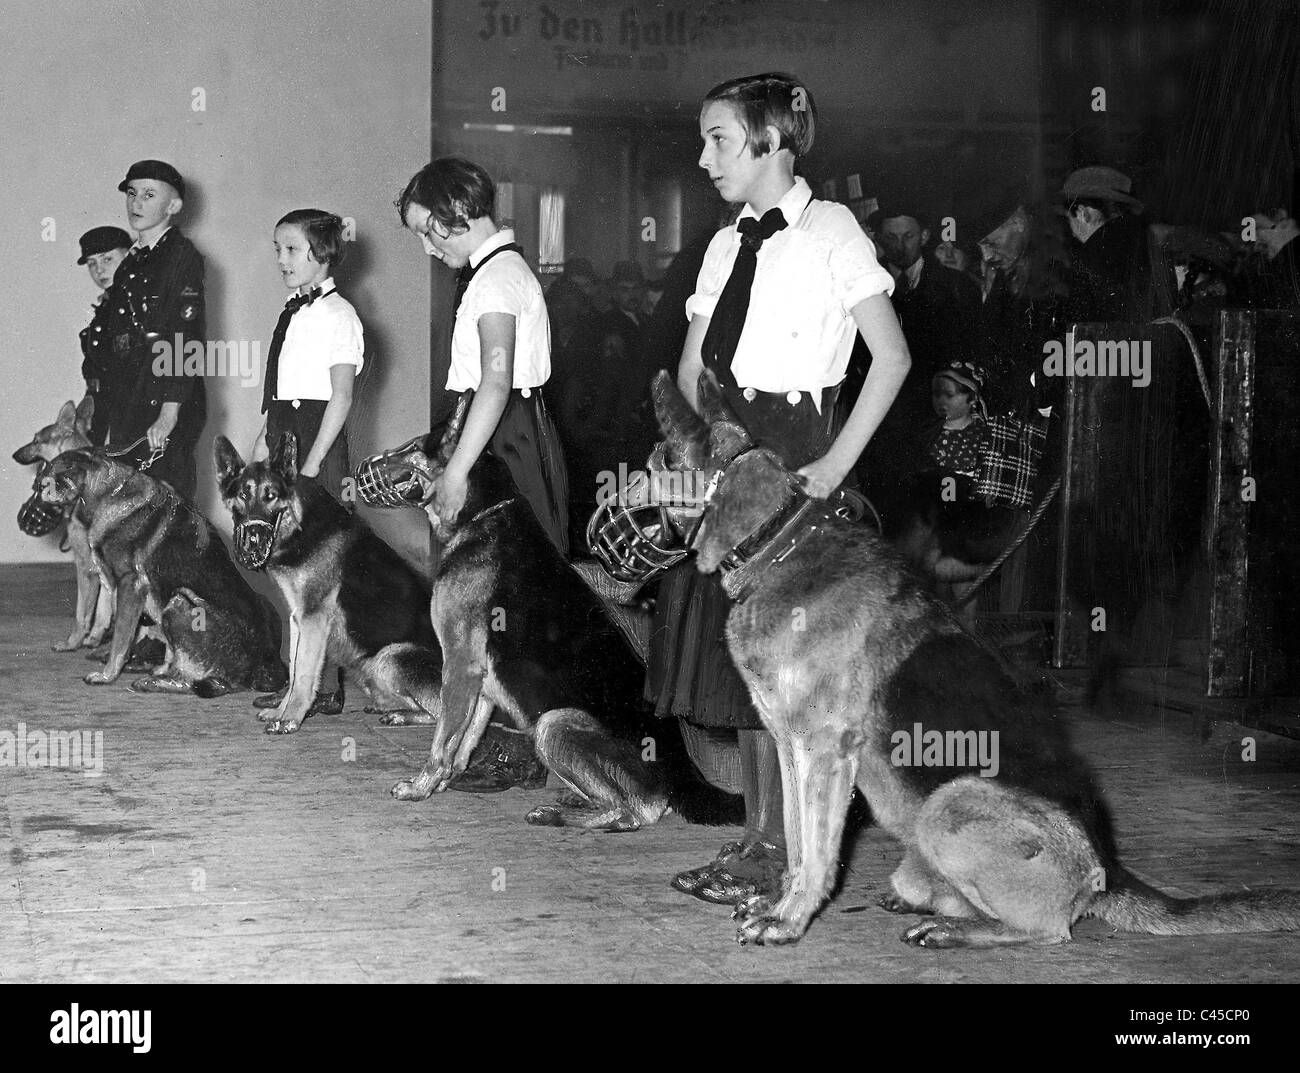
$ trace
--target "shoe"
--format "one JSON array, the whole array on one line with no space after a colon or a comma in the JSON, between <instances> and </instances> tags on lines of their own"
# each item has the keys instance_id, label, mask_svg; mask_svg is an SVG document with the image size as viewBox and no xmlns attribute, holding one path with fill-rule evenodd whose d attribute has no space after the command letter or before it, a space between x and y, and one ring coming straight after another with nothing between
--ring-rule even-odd
<instances>
[{"instance_id":1,"label":"shoe","mask_svg":"<svg viewBox=\"0 0 1300 1073\"><path fill-rule=\"evenodd\" d=\"M329 692L317 691L313 702L306 716L323 715L337 715L343 711L345 696L342 686L336 690Z\"/></svg>"},{"instance_id":2,"label":"shoe","mask_svg":"<svg viewBox=\"0 0 1300 1073\"><path fill-rule=\"evenodd\" d=\"M715 859L706 865L678 873L672 880L670 885L675 889L684 893L695 895L696 891L712 879L714 873L724 868L736 859L744 847L744 843L737 841L724 844Z\"/></svg>"},{"instance_id":3,"label":"shoe","mask_svg":"<svg viewBox=\"0 0 1300 1073\"><path fill-rule=\"evenodd\" d=\"M772 898L779 895L787 863L786 851L765 840L746 845L734 858L715 869L709 877L691 892L696 897L713 904L735 905L756 895Z\"/></svg>"},{"instance_id":4,"label":"shoe","mask_svg":"<svg viewBox=\"0 0 1300 1073\"><path fill-rule=\"evenodd\" d=\"M254 707L260 709L265 709L276 708L280 706L288 692L289 687L287 682L278 692L260 695L254 698L253 703Z\"/></svg>"},{"instance_id":5,"label":"shoe","mask_svg":"<svg viewBox=\"0 0 1300 1073\"><path fill-rule=\"evenodd\" d=\"M540 789L546 786L548 769L537 756L530 736L490 724L484 737L472 754L466 770L449 782L447 789L478 793L497 793L513 787L524 789Z\"/></svg>"},{"instance_id":6,"label":"shoe","mask_svg":"<svg viewBox=\"0 0 1300 1073\"><path fill-rule=\"evenodd\" d=\"M166 660L166 647L163 642L151 637L145 637L138 640L133 644L123 669L126 672L135 673L152 671Z\"/></svg>"}]
</instances>

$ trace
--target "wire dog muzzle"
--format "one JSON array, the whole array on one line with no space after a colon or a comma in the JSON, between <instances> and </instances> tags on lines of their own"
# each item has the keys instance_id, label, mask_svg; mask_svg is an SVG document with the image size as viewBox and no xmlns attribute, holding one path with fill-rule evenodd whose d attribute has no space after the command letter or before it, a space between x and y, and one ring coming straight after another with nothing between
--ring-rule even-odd
<instances>
[{"instance_id":1,"label":"wire dog muzzle","mask_svg":"<svg viewBox=\"0 0 1300 1073\"><path fill-rule=\"evenodd\" d=\"M262 520L247 519L237 524L234 530L234 553L239 564L246 569L257 571L264 568L274 548L275 538L279 523L279 515L275 524Z\"/></svg>"},{"instance_id":2,"label":"wire dog muzzle","mask_svg":"<svg viewBox=\"0 0 1300 1073\"><path fill-rule=\"evenodd\" d=\"M422 507L432 499L435 476L429 466L423 450L425 438L420 436L390 450L368 457L357 466L354 473L357 499L369 506L380 508Z\"/></svg>"},{"instance_id":3,"label":"wire dog muzzle","mask_svg":"<svg viewBox=\"0 0 1300 1073\"><path fill-rule=\"evenodd\" d=\"M44 501L41 494L45 478L50 468L50 462L45 462L39 468L34 482L32 495L22 504L18 512L17 519L20 530L25 534L38 537L47 535L55 530L63 520L68 510L67 506L49 503Z\"/></svg>"}]
</instances>

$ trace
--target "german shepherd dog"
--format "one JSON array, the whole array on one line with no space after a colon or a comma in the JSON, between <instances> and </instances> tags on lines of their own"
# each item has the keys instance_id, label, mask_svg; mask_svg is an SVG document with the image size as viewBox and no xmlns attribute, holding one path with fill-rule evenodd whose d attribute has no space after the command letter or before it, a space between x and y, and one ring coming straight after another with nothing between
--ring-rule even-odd
<instances>
[{"instance_id":1,"label":"german shepherd dog","mask_svg":"<svg viewBox=\"0 0 1300 1073\"><path fill-rule=\"evenodd\" d=\"M645 670L605 605L551 543L502 462L486 451L470 470L468 498L455 519L445 520L426 507L443 552L433 585L431 616L445 658L440 711L428 761L417 775L392 787L393 797L418 801L442 790L464 768L494 708L534 739L537 755L573 791L557 804L538 807L526 816L531 824L630 832L660 819L669 809L696 823L737 823L743 811L740 799L713 788L695 773L674 720L655 720L640 699ZM407 486L415 474L428 501L456 447L471 395L466 393L443 430L389 453L386 464L403 469L397 480Z\"/></svg>"},{"instance_id":2,"label":"german shepherd dog","mask_svg":"<svg viewBox=\"0 0 1300 1073\"><path fill-rule=\"evenodd\" d=\"M77 580L77 600L74 627L65 640L51 646L56 651L73 651L80 647L94 648L101 644L113 621L114 595L110 587L101 585L100 576L92 557L86 527L73 512L68 515L67 540L73 555ZM13 453L14 460L23 465L49 462L65 451L91 447L89 433L94 410L94 398L86 397L79 406L70 400L63 405L54 423L41 428L31 440Z\"/></svg>"},{"instance_id":3,"label":"german shepherd dog","mask_svg":"<svg viewBox=\"0 0 1300 1073\"><path fill-rule=\"evenodd\" d=\"M290 611L290 686L281 704L260 714L270 735L296 732L310 712L328 656L358 679L376 707L412 709L435 715L441 686L442 655L428 617L429 590L411 566L313 480L298 478L296 436L286 432L268 460L246 464L227 438L218 435L214 447L220 494L234 521L234 551L240 566L253 571L266 570L282 594Z\"/></svg>"},{"instance_id":4,"label":"german shepherd dog","mask_svg":"<svg viewBox=\"0 0 1300 1073\"><path fill-rule=\"evenodd\" d=\"M60 454L49 464L42 481L41 500L72 511L77 521L86 528L91 555L104 583L116 593L117 622L105 668L86 675L85 682L97 685L116 681L123 669L142 614L149 613L167 646L168 658L152 675L132 684L140 692L191 692L207 698L245 689L277 689L287 675L279 656L280 624L270 603L253 592L235 568L215 528L171 487L95 450L79 449Z\"/></svg>"},{"instance_id":5,"label":"german shepherd dog","mask_svg":"<svg viewBox=\"0 0 1300 1073\"><path fill-rule=\"evenodd\" d=\"M882 538L804 497L775 454L753 444L706 370L698 386L703 420L688 404L665 371L653 383L657 416L668 439L667 466L712 474L694 546L703 573L727 567L724 583L737 600L726 625L729 649L778 748L790 866L775 905L759 895L736 909L739 942L778 943L798 940L833 890L846 814L855 783L865 797L876 823L906 847L882 907L893 912L935 914L905 931L903 941L920 947L951 947L1067 941L1076 919L1093 915L1121 930L1167 935L1293 930L1300 926L1300 891L1275 889L1175 900L1127 874L1116 858L1107 812L1096 781L1052 714L1020 690L996 657L973 638ZM916 763L916 749L899 748L911 735L933 731L974 746L969 733L996 735L997 777L977 776L958 750L944 767ZM809 503L813 522L780 527L780 541L763 541L776 521Z\"/></svg>"}]
</instances>

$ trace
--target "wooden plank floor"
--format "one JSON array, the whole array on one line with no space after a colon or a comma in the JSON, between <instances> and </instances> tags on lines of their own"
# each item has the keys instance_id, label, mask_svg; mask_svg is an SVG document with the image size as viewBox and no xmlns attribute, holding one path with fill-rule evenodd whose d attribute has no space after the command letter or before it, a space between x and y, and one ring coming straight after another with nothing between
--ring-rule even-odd
<instances>
[{"instance_id":1,"label":"wooden plank floor","mask_svg":"<svg viewBox=\"0 0 1300 1073\"><path fill-rule=\"evenodd\" d=\"M419 804L396 803L386 790L418 767L429 739L427 730L378 728L353 696L343 716L317 718L289 739L263 737L246 694L213 701L130 694L126 682L91 688L79 680L90 667L81 654L52 654L49 643L65 635L72 606L71 565L0 568L0 730L103 730L104 773L99 777L50 768L0 768L0 981L932 981L937 982L1290 981L1300 977L1300 937L1274 935L1169 939L1115 935L1094 921L1080 925L1074 943L1054 948L942 953L908 949L897 938L910 921L874 907L900 854L895 844L869 827L858 836L840 895L799 945L773 949L740 948L726 912L680 895L666 885L675 870L705 862L734 829L691 828L673 816L657 827L625 836L530 828L521 817L553 791L478 796L448 793ZM1176 718L1155 726L1091 720L1077 713L1078 743L1104 774L1126 862L1173 893L1267 883L1300 885L1300 744L1257 732L1258 760L1241 762L1242 728L1220 725L1203 741ZM345 738L355 740L355 760L343 760Z\"/></svg>"}]
</instances>

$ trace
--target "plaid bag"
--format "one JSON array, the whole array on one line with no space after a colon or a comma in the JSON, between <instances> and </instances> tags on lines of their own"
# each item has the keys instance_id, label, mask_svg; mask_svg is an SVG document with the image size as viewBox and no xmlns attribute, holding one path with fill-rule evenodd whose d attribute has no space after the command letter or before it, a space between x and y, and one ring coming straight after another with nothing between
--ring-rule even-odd
<instances>
[{"instance_id":1,"label":"plaid bag","mask_svg":"<svg viewBox=\"0 0 1300 1073\"><path fill-rule=\"evenodd\" d=\"M987 498L990 504L1025 509L1032 505L1031 487L1037 476L1039 465L1044 449L1050 417L1035 413L1029 420L1007 415L990 416L988 423L989 437L980 450L980 468L976 491L979 498Z\"/></svg>"}]
</instances>

